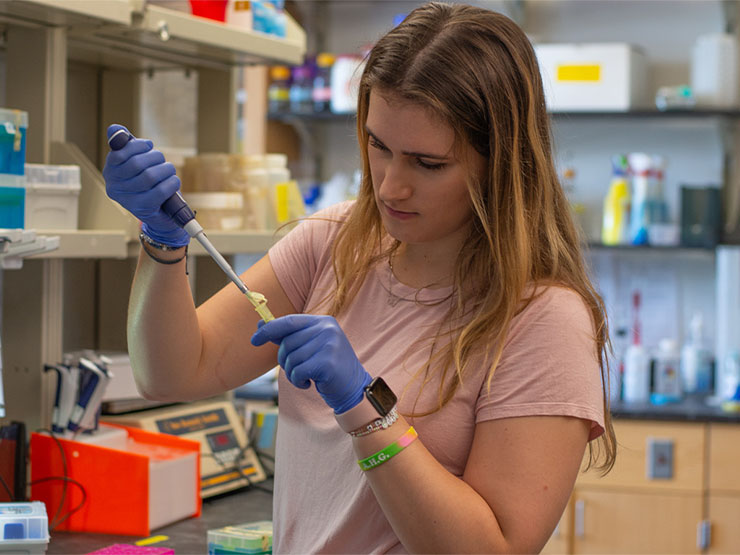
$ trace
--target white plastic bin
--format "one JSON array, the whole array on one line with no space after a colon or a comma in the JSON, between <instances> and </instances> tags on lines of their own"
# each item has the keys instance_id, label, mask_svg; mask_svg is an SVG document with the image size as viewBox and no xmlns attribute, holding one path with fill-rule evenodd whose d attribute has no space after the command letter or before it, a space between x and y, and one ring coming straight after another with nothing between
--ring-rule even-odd
<instances>
[{"instance_id":1,"label":"white plastic bin","mask_svg":"<svg viewBox=\"0 0 740 555\"><path fill-rule=\"evenodd\" d=\"M79 166L73 165L59 165L25 164L26 190L25 213L25 227L29 229L78 229L78 212L79 196L81 188Z\"/></svg>"},{"instance_id":2,"label":"white plastic bin","mask_svg":"<svg viewBox=\"0 0 740 555\"><path fill-rule=\"evenodd\" d=\"M33 555L45 553L49 542L48 519L45 506L41 501L28 502L0 503L0 553L19 553Z\"/></svg>"}]
</instances>

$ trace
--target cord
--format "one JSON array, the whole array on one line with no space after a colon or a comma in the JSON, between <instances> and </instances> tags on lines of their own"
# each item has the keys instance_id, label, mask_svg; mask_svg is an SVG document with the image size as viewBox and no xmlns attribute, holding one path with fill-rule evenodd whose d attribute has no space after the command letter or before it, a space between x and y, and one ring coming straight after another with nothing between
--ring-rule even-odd
<instances>
[{"instance_id":1,"label":"cord","mask_svg":"<svg viewBox=\"0 0 740 555\"><path fill-rule=\"evenodd\" d=\"M49 525L49 531L53 531L58 526L83 507L87 500L87 494L83 485L78 481L72 478L64 476L50 476L48 477L40 478L31 482L30 485L35 485L43 482L55 480L62 480L65 484L65 490L67 482L71 483L79 488L82 495L82 499L78 505L71 509L58 521L56 519L62 506L61 503L55 516Z\"/></svg>"},{"instance_id":2,"label":"cord","mask_svg":"<svg viewBox=\"0 0 740 555\"><path fill-rule=\"evenodd\" d=\"M9 501L12 502L14 501L14 497L11 491L1 474L0 476L0 484L2 484L3 488L6 492L8 495Z\"/></svg>"},{"instance_id":3,"label":"cord","mask_svg":"<svg viewBox=\"0 0 740 555\"><path fill-rule=\"evenodd\" d=\"M40 429L36 432L48 433L50 437L54 440L60 452L63 470L63 476L54 476L37 479L28 485L34 485L43 482L53 480L63 480L63 486L62 493L59 504L53 518L50 520L49 531L53 531L58 526L72 515L83 507L87 499L87 494L83 485L79 482L69 477L66 454L62 445L58 438L51 429ZM66 497L68 483L72 483L80 488L82 495L82 500L79 505L72 509L58 521L57 520L60 516Z\"/></svg>"}]
</instances>

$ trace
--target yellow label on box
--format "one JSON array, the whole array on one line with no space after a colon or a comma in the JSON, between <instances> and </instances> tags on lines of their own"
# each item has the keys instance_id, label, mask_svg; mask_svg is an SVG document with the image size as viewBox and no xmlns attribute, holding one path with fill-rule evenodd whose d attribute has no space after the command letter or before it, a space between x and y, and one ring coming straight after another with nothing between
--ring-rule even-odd
<instances>
[{"instance_id":1,"label":"yellow label on box","mask_svg":"<svg viewBox=\"0 0 740 555\"><path fill-rule=\"evenodd\" d=\"M600 81L601 66L596 64L582 64L578 65L574 64L570 64L566 65L558 65L557 70L556 81L577 82L596 82Z\"/></svg>"}]
</instances>

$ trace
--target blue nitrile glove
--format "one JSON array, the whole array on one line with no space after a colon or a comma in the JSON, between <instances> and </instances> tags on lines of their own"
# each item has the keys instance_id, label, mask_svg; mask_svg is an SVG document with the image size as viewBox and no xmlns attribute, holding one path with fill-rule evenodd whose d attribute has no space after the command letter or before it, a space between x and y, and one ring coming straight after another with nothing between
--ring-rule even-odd
<instances>
[{"instance_id":1,"label":"blue nitrile glove","mask_svg":"<svg viewBox=\"0 0 740 555\"><path fill-rule=\"evenodd\" d=\"M164 155L160 151L153 149L153 143L149 140L133 138L121 150L113 150L108 153L103 171L108 196L120 204L135 216L142 222L142 231L156 241L166 245L178 247L187 245L190 238L187 232L174 221L171 217L161 210L161 205L180 188L180 181L172 164L165 161ZM115 123L107 128L108 137L124 127Z\"/></svg>"},{"instance_id":2,"label":"blue nitrile glove","mask_svg":"<svg viewBox=\"0 0 740 555\"><path fill-rule=\"evenodd\" d=\"M285 371L288 379L295 386L304 389L310 387L310 379L314 382L317 390L327 404L338 414L345 412L359 403L364 395L364 389L371 381L371 377L360 363L349 341L336 320L330 316L320 316L304 314L296 314L281 317L261 325L252 337L251 341L254 346L261 346L269 341L279 345L278 362Z\"/></svg>"}]
</instances>

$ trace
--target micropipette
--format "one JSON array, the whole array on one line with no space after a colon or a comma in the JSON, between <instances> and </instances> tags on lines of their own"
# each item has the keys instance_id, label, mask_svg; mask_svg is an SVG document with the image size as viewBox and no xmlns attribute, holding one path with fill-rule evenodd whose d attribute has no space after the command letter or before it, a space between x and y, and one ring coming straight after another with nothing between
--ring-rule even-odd
<instances>
[{"instance_id":1,"label":"micropipette","mask_svg":"<svg viewBox=\"0 0 740 555\"><path fill-rule=\"evenodd\" d=\"M215 248L205 234L203 228L197 221L194 213L178 191L166 200L160 208L167 214L193 238L197 240L225 273L254 306L256 311L265 322L273 320L273 316L266 304L267 300L262 294L249 290L230 265L225 259ZM135 137L129 132L122 128L111 135L108 141L111 150L119 150Z\"/></svg>"}]
</instances>

